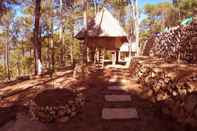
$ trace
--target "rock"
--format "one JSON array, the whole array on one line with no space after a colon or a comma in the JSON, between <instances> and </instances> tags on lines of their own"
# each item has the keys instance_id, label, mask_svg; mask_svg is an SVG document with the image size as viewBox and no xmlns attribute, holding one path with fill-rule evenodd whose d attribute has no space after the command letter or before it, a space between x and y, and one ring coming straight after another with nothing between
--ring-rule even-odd
<instances>
[{"instance_id":1,"label":"rock","mask_svg":"<svg viewBox=\"0 0 197 131\"><path fill-rule=\"evenodd\" d=\"M196 75L197 77L195 66L186 64L181 64L168 63L162 60L162 59L158 61L162 64L156 64L158 63L155 57L153 61L150 57L143 59L138 58L134 58L134 64L130 66L134 66L138 65L136 70L134 67L131 67L133 74L131 75L136 76L137 76L139 83L143 86L140 88L143 92L140 94L143 98L153 102L154 103L162 103L166 106L161 107L162 112L169 115L175 119L177 121L183 124L188 124L194 126L195 126L195 122L197 125L197 93L195 93L197 90ZM147 69L150 67L155 68L155 70Z\"/></svg>"},{"instance_id":2,"label":"rock","mask_svg":"<svg viewBox=\"0 0 197 131\"><path fill-rule=\"evenodd\" d=\"M64 123L69 121L69 117L67 116L63 117L62 117L58 119L57 118L57 122Z\"/></svg>"},{"instance_id":3,"label":"rock","mask_svg":"<svg viewBox=\"0 0 197 131\"><path fill-rule=\"evenodd\" d=\"M76 107L74 106L72 106L71 110L74 111L76 111Z\"/></svg>"},{"instance_id":4,"label":"rock","mask_svg":"<svg viewBox=\"0 0 197 131\"><path fill-rule=\"evenodd\" d=\"M177 96L179 94L175 91L173 91L172 94L173 96Z\"/></svg>"},{"instance_id":5,"label":"rock","mask_svg":"<svg viewBox=\"0 0 197 131\"><path fill-rule=\"evenodd\" d=\"M168 97L167 93L161 93L163 94L158 94L157 99L157 101L162 101L167 99Z\"/></svg>"},{"instance_id":6,"label":"rock","mask_svg":"<svg viewBox=\"0 0 197 131\"><path fill-rule=\"evenodd\" d=\"M72 117L76 115L77 111L78 113L79 111L84 104L85 103L85 99L83 95L84 94L76 94L71 100L71 98L64 102L59 105L50 105L50 103L43 106L40 106L33 101L31 103L33 104L30 104L29 112L34 120L40 120L42 122L47 122L45 123L57 121L57 119L61 119L58 121L64 121L66 119L67 122L67 118L61 118L67 115L67 117L70 116ZM65 97L62 98L65 99ZM49 102L51 102L50 100Z\"/></svg>"},{"instance_id":7,"label":"rock","mask_svg":"<svg viewBox=\"0 0 197 131\"><path fill-rule=\"evenodd\" d=\"M67 113L66 110L62 110L64 109L58 111L58 116L63 116Z\"/></svg>"},{"instance_id":8,"label":"rock","mask_svg":"<svg viewBox=\"0 0 197 131\"><path fill-rule=\"evenodd\" d=\"M69 99L68 104L72 105L73 103L74 105L74 101L70 100Z\"/></svg>"},{"instance_id":9,"label":"rock","mask_svg":"<svg viewBox=\"0 0 197 131\"><path fill-rule=\"evenodd\" d=\"M153 91L152 90L148 90L148 92L146 93L148 97L151 97L153 95Z\"/></svg>"},{"instance_id":10,"label":"rock","mask_svg":"<svg viewBox=\"0 0 197 131\"><path fill-rule=\"evenodd\" d=\"M74 117L77 113L74 111L69 115L72 117Z\"/></svg>"},{"instance_id":11,"label":"rock","mask_svg":"<svg viewBox=\"0 0 197 131\"><path fill-rule=\"evenodd\" d=\"M187 82L187 85L191 88L189 89L191 93L193 91L196 90L197 86L197 82ZM196 80L195 79L195 81L196 81Z\"/></svg>"}]
</instances>

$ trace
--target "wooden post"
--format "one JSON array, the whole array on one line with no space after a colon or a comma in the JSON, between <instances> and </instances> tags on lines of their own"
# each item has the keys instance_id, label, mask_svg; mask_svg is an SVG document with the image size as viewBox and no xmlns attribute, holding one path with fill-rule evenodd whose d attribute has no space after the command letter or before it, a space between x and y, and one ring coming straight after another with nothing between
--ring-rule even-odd
<instances>
[{"instance_id":1,"label":"wooden post","mask_svg":"<svg viewBox=\"0 0 197 131\"><path fill-rule=\"evenodd\" d=\"M121 53L119 49L118 55L118 59L121 60Z\"/></svg>"},{"instance_id":2,"label":"wooden post","mask_svg":"<svg viewBox=\"0 0 197 131\"><path fill-rule=\"evenodd\" d=\"M112 53L112 65L115 65L116 63L116 52L114 50Z\"/></svg>"},{"instance_id":3,"label":"wooden post","mask_svg":"<svg viewBox=\"0 0 197 131\"><path fill-rule=\"evenodd\" d=\"M117 65L119 61L119 52L117 48L116 51L116 61L115 59L116 63Z\"/></svg>"},{"instance_id":4,"label":"wooden post","mask_svg":"<svg viewBox=\"0 0 197 131\"><path fill-rule=\"evenodd\" d=\"M99 65L101 62L101 57L102 53L101 55L101 49L99 47L99 55L98 59Z\"/></svg>"},{"instance_id":5,"label":"wooden post","mask_svg":"<svg viewBox=\"0 0 197 131\"><path fill-rule=\"evenodd\" d=\"M87 47L86 50L87 48L87 62L88 64L91 60L90 59L90 48Z\"/></svg>"}]
</instances>

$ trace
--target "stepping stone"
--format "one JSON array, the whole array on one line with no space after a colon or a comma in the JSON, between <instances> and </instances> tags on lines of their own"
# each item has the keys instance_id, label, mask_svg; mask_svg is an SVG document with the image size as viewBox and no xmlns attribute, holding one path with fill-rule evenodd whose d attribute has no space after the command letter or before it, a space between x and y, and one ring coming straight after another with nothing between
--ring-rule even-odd
<instances>
[{"instance_id":1,"label":"stepping stone","mask_svg":"<svg viewBox=\"0 0 197 131\"><path fill-rule=\"evenodd\" d=\"M124 102L131 101L131 99L130 95L105 95L105 100L109 102Z\"/></svg>"},{"instance_id":2,"label":"stepping stone","mask_svg":"<svg viewBox=\"0 0 197 131\"><path fill-rule=\"evenodd\" d=\"M125 87L119 86L111 86L107 87L108 89L109 90L122 91L126 90Z\"/></svg>"},{"instance_id":3,"label":"stepping stone","mask_svg":"<svg viewBox=\"0 0 197 131\"><path fill-rule=\"evenodd\" d=\"M125 84L129 82L129 80L123 79L121 81L122 84Z\"/></svg>"},{"instance_id":4,"label":"stepping stone","mask_svg":"<svg viewBox=\"0 0 197 131\"><path fill-rule=\"evenodd\" d=\"M134 108L104 108L102 112L102 118L106 120L111 120L115 119L113 120L129 119L138 119L138 114L136 109Z\"/></svg>"},{"instance_id":5,"label":"stepping stone","mask_svg":"<svg viewBox=\"0 0 197 131\"><path fill-rule=\"evenodd\" d=\"M109 79L109 82L116 82L118 80L116 78L113 78Z\"/></svg>"}]
</instances>

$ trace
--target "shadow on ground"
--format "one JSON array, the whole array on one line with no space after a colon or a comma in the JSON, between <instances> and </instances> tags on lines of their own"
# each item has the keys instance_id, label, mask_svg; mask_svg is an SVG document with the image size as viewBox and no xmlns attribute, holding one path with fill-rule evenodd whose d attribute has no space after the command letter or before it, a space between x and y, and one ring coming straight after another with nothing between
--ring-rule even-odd
<instances>
[{"instance_id":1,"label":"shadow on ground","mask_svg":"<svg viewBox=\"0 0 197 131\"><path fill-rule=\"evenodd\" d=\"M138 85L134 80L133 84L126 83L125 85L121 80L129 80L129 72L126 70L122 70L108 69L106 70L93 70L87 79L79 82L72 85L72 88L86 87L79 91L85 95L86 99L86 103L79 114L66 123L53 123L45 124L46 127L44 131L51 131L58 130L65 131L63 130L76 131L113 131L117 130L124 131L128 130L131 131L187 131L192 131L192 128L182 126L174 121L173 119L168 116L162 114L161 109L158 103L153 103L149 100L145 99L134 90L132 90L133 86ZM132 107L136 108L139 114L139 119L119 120L104 120L101 118L102 114L102 109L105 107ZM127 86L131 88L131 90L125 91L116 91L112 94L130 94L132 99L130 103L119 102L111 103L105 102L104 95L109 94L113 93L107 89L107 87L112 85L121 86ZM32 99L35 95L37 93L42 91L42 89L30 90L25 93L19 95L15 105L20 106L25 101ZM115 76L117 78L115 82L109 82L109 79ZM37 129L36 125L33 130L32 128L27 131L32 131ZM48 88L52 85L46 85L41 88L48 87ZM12 110L11 112L16 112ZM15 129L16 131L20 130Z\"/></svg>"}]
</instances>

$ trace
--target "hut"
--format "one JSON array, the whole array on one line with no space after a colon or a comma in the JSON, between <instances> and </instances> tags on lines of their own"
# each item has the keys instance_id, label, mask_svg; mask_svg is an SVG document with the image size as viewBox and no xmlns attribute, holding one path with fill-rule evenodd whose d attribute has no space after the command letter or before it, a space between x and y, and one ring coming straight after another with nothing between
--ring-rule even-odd
<instances>
[{"instance_id":1,"label":"hut","mask_svg":"<svg viewBox=\"0 0 197 131\"><path fill-rule=\"evenodd\" d=\"M110 50L112 53L112 63L114 63L115 64L118 59L118 53L117 53L119 49L123 43L128 41L127 39L127 35L124 30L120 25L120 24L117 19L115 19L109 11L105 8L104 7L101 11L96 14L95 18L90 20L87 25L87 28L83 28L74 36L78 39L81 40L85 40L86 37L87 39L86 43L89 49L90 48L91 49L93 53L92 52L93 56L95 52L94 50L96 49L103 50Z\"/></svg>"}]
</instances>

